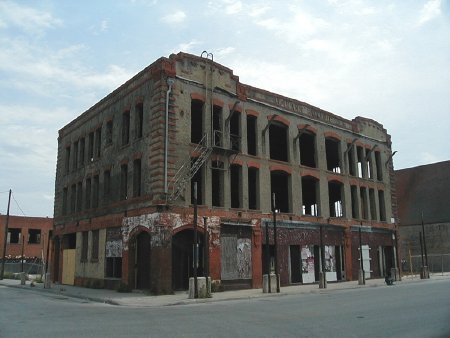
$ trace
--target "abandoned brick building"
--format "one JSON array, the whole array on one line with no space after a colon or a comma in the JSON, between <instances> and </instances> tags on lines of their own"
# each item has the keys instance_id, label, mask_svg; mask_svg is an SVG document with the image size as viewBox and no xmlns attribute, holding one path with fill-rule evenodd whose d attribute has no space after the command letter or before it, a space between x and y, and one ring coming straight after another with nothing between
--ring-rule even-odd
<instances>
[{"instance_id":1,"label":"abandoned brick building","mask_svg":"<svg viewBox=\"0 0 450 338\"><path fill-rule=\"evenodd\" d=\"M395 225L391 195L393 175L391 140L383 126L375 121L360 117L348 120L308 104L241 83L232 70L213 61L211 54L193 55L180 53L166 58L160 58L67 125L59 131L55 194L54 251L53 279L62 283L116 287L120 282L131 288L148 289L158 293L188 288L188 279L193 273L194 182L197 188L199 245L199 276L203 271L206 263L214 285L224 288L261 287L266 226L270 232L269 252L273 262L274 250L272 212L272 194L276 194L278 259L281 285L312 283L318 280L320 232L322 227L327 281L357 280L359 265L359 232L361 228L363 260L367 278L382 277L395 263ZM208 233L208 255L203 255L205 226Z\"/></svg>"}]
</instances>

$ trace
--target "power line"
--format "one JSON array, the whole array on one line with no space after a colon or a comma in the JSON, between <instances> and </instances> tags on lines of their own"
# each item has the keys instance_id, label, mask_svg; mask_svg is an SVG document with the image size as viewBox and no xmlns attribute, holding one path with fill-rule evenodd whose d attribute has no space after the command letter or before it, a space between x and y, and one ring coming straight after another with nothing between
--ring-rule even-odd
<instances>
[{"instance_id":1,"label":"power line","mask_svg":"<svg viewBox=\"0 0 450 338\"><path fill-rule=\"evenodd\" d=\"M25 214L18 203L14 196L14 194L12 194L13 199L15 202L20 211L22 212L23 216L27 216Z\"/></svg>"}]
</instances>

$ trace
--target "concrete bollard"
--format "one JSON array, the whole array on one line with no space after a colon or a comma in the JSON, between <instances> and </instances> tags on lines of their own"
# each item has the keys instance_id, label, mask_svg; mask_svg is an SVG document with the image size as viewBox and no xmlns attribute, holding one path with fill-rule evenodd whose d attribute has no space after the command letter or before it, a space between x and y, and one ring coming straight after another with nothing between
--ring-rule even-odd
<instances>
[{"instance_id":1,"label":"concrete bollard","mask_svg":"<svg viewBox=\"0 0 450 338\"><path fill-rule=\"evenodd\" d=\"M365 285L365 280L364 271L361 269L359 269L358 276L358 285Z\"/></svg>"},{"instance_id":2,"label":"concrete bollard","mask_svg":"<svg viewBox=\"0 0 450 338\"><path fill-rule=\"evenodd\" d=\"M21 272L20 275L21 285L25 285L26 283L26 274L23 272Z\"/></svg>"},{"instance_id":3,"label":"concrete bollard","mask_svg":"<svg viewBox=\"0 0 450 338\"><path fill-rule=\"evenodd\" d=\"M208 279L205 277L197 277L197 288L198 298L211 298L211 279L209 276ZM195 292L194 279L192 276L189 280L189 299L194 299L195 297Z\"/></svg>"},{"instance_id":4,"label":"concrete bollard","mask_svg":"<svg viewBox=\"0 0 450 338\"><path fill-rule=\"evenodd\" d=\"M276 293L277 291L277 279L275 274L270 274L270 287L271 293ZM269 293L268 276L269 275L265 274L263 276L263 293Z\"/></svg>"},{"instance_id":5,"label":"concrete bollard","mask_svg":"<svg viewBox=\"0 0 450 338\"><path fill-rule=\"evenodd\" d=\"M44 288L49 289L51 288L51 280L50 273L46 273L44 276Z\"/></svg>"},{"instance_id":6,"label":"concrete bollard","mask_svg":"<svg viewBox=\"0 0 450 338\"><path fill-rule=\"evenodd\" d=\"M319 288L327 288L327 282L325 277L327 276L321 271L319 273Z\"/></svg>"}]
</instances>

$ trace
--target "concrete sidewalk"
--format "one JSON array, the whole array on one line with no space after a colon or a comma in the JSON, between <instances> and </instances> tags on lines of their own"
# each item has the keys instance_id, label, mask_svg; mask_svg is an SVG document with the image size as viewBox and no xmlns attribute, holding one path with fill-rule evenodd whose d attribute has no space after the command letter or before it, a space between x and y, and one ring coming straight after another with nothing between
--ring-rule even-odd
<instances>
[{"instance_id":1,"label":"concrete sidewalk","mask_svg":"<svg viewBox=\"0 0 450 338\"><path fill-rule=\"evenodd\" d=\"M21 280L5 279L0 281L0 285L19 288L29 291L43 292L108 304L135 307L151 307L192 304L213 302L231 300L239 300L269 297L276 297L301 294L322 293L330 292L334 290L341 290L372 287L387 287L383 279L372 279L366 280L366 285L358 285L358 281L343 282L335 283L328 283L326 289L319 289L318 284L298 285L281 287L281 293L263 293L261 289L251 289L219 292L213 293L212 298L200 299L188 299L188 291L176 292L171 295L163 295L153 296L139 291L127 293L120 293L114 290L84 288L80 287L65 285L53 284L50 289L45 289L43 283L35 283L33 288L28 280L25 285L21 285ZM395 282L394 286L417 282L425 283L432 280L443 279L450 279L450 273L432 274L429 280L421 280L419 276L407 276L402 278L402 281Z\"/></svg>"}]
</instances>

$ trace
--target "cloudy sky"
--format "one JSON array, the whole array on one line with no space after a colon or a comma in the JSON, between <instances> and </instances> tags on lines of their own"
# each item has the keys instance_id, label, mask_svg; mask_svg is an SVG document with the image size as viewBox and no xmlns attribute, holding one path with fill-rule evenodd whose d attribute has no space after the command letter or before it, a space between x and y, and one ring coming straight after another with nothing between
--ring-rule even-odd
<instances>
[{"instance_id":1,"label":"cloudy sky","mask_svg":"<svg viewBox=\"0 0 450 338\"><path fill-rule=\"evenodd\" d=\"M182 51L198 55L204 50L213 53L215 61L232 69L242 82L304 101L349 119L362 116L380 121L392 136L395 168L401 169L450 159L450 0L375 1L357 0L280 1L248 0L183 1L161 0L74 1L64 0L21 1L0 0L0 213L5 214L7 207L7 190L13 189L12 214L32 216L53 216L53 202L58 130L121 84L158 58Z\"/></svg>"}]
</instances>

